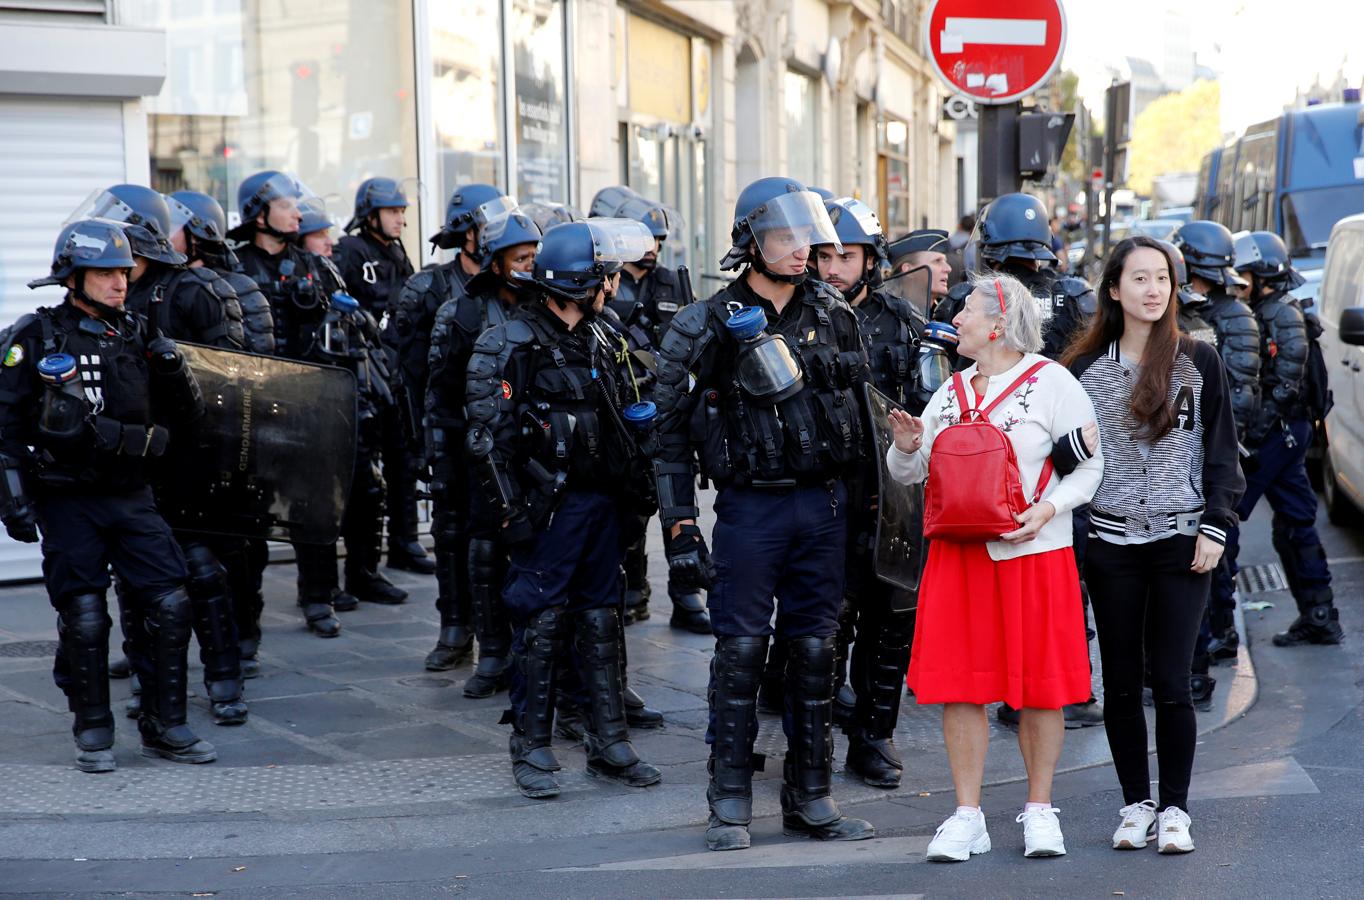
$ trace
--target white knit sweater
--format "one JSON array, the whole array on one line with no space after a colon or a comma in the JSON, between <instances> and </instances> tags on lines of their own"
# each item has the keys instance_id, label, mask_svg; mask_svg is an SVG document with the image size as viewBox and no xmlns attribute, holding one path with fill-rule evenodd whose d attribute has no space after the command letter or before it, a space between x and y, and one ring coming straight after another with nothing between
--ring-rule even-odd
<instances>
[{"instance_id":1,"label":"white knit sweater","mask_svg":"<svg viewBox=\"0 0 1364 900\"><path fill-rule=\"evenodd\" d=\"M1014 446L1025 495L1033 496L1043 465L1058 439L1096 419L1094 408L1082 385L1062 366L1054 363L1043 367L991 412L990 421L1005 431ZM1032 540L1015 545L996 540L985 544L992 559L1001 560L1050 551L1073 545L1071 510L1090 501L1103 477L1102 448L1093 455L1063 479L1054 472L1041 498L1055 506L1056 514ZM922 446L914 454L905 454L892 445L886 458L893 479L906 484L921 482L927 477L933 443L939 431L959 421L959 406L951 379L934 393L923 414L924 434ZM1046 358L1030 353L1007 372L990 378L981 406L987 405L1033 364ZM975 363L962 372L970 406L975 404L970 380L978 373Z\"/></svg>"}]
</instances>

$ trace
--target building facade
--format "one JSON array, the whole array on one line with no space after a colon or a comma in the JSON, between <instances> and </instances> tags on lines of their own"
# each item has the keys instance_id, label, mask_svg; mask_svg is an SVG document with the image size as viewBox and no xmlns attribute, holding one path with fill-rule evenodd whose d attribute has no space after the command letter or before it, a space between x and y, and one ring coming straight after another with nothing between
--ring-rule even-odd
<instances>
[{"instance_id":1,"label":"building facade","mask_svg":"<svg viewBox=\"0 0 1364 900\"><path fill-rule=\"evenodd\" d=\"M376 174L413 180L407 244L411 257L426 263L451 190L470 181L491 181L522 200L559 200L584 210L600 187L623 182L679 211L685 228L669 248L674 261L689 264L698 294L718 288L717 262L728 244L734 202L743 185L762 175L785 174L870 203L892 237L922 226L951 227L959 205L953 124L941 114L945 92L922 53L922 19L928 0L288 0L0 0L0 276L0 325L60 296L56 288L28 292L24 282L45 273L59 226L88 193L121 180L210 193L237 219L235 185L254 171L271 167L294 172L344 223L358 183ZM5 577L36 576L36 553L0 541L0 569Z\"/></svg>"}]
</instances>

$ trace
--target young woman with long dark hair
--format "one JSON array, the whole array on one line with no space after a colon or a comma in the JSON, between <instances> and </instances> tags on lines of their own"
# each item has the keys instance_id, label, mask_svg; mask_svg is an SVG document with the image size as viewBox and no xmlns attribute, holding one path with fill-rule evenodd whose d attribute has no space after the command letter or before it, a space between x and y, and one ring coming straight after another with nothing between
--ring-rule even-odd
<instances>
[{"instance_id":1,"label":"young woman with long dark hair","mask_svg":"<svg viewBox=\"0 0 1364 900\"><path fill-rule=\"evenodd\" d=\"M1140 849L1155 836L1162 854L1193 851L1187 800L1196 740L1195 716L1190 690L1192 656L1210 586L1210 573L1217 564L1245 482L1239 467L1236 432L1227 380L1215 347L1179 335L1173 261L1160 243L1139 235L1120 242L1109 255L1098 290L1099 310L1062 359L1088 392L1097 413L1105 462L1102 482L1092 501L1084 574L1090 592L1102 658L1106 731L1124 797L1121 824L1113 836L1114 849ZM1143 668L1148 656L1156 713L1156 741L1160 778L1158 803L1151 798L1145 714L1142 704Z\"/></svg>"}]
</instances>

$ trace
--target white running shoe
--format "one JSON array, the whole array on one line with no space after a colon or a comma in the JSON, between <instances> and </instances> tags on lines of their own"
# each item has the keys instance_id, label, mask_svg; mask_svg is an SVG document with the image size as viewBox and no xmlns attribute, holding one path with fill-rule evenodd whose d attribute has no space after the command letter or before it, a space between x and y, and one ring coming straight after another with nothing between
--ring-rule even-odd
<instances>
[{"instance_id":1,"label":"white running shoe","mask_svg":"<svg viewBox=\"0 0 1364 900\"><path fill-rule=\"evenodd\" d=\"M982 854L990 851L991 844L983 814L978 810L967 811L959 810L938 828L926 851L926 860L941 862L966 861L974 854Z\"/></svg>"},{"instance_id":2,"label":"white running shoe","mask_svg":"<svg viewBox=\"0 0 1364 900\"><path fill-rule=\"evenodd\" d=\"M1017 816L1016 821L1024 825L1024 833L1025 857L1033 858L1062 856L1066 854L1062 833L1057 816L1059 809L1051 807L1026 809Z\"/></svg>"},{"instance_id":3,"label":"white running shoe","mask_svg":"<svg viewBox=\"0 0 1364 900\"><path fill-rule=\"evenodd\" d=\"M1187 813L1177 807L1169 806L1158 814L1158 831L1157 836L1158 852L1164 854L1179 854L1191 852L1195 849L1189 830L1191 820Z\"/></svg>"},{"instance_id":4,"label":"white running shoe","mask_svg":"<svg viewBox=\"0 0 1364 900\"><path fill-rule=\"evenodd\" d=\"M1155 801L1148 799L1138 803L1127 805L1120 809L1120 814L1123 818L1122 823L1114 833L1112 845L1115 850L1132 850L1145 848L1150 840L1155 837L1156 829L1157 808Z\"/></svg>"}]
</instances>

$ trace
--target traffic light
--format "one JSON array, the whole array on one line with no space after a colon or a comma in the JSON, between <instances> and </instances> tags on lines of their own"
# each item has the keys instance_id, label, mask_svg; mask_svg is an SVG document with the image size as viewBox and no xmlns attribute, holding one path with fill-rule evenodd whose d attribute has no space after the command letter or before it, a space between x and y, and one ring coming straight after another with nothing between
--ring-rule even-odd
<instances>
[{"instance_id":1,"label":"traffic light","mask_svg":"<svg viewBox=\"0 0 1364 900\"><path fill-rule=\"evenodd\" d=\"M291 94L291 124L299 128L309 128L316 124L319 118L320 90L319 67L315 60L295 62L290 68Z\"/></svg>"}]
</instances>

